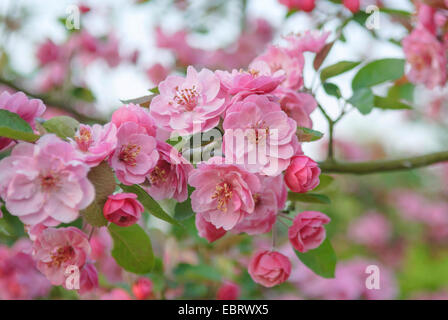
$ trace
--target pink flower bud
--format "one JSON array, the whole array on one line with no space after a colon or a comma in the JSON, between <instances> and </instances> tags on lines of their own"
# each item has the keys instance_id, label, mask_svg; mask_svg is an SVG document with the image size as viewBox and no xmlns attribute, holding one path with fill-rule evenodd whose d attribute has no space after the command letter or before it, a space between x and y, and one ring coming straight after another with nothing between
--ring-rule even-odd
<instances>
[{"instance_id":1,"label":"pink flower bud","mask_svg":"<svg viewBox=\"0 0 448 320\"><path fill-rule=\"evenodd\" d=\"M360 1L358 0L344 0L343 3L343 5L347 8L353 13L355 13L359 11L360 7Z\"/></svg>"},{"instance_id":2,"label":"pink flower bud","mask_svg":"<svg viewBox=\"0 0 448 320\"><path fill-rule=\"evenodd\" d=\"M228 281L227 281L222 284L217 293L217 299L220 300L237 300L240 294L240 287L236 284L232 282Z\"/></svg>"},{"instance_id":3,"label":"pink flower bud","mask_svg":"<svg viewBox=\"0 0 448 320\"><path fill-rule=\"evenodd\" d=\"M265 250L266 251L259 251L251 260L249 264L248 271L253 280L258 283L266 287L272 287L276 285L280 284L284 282L289 278L291 271L291 264L288 258L282 254L278 252Z\"/></svg>"},{"instance_id":4,"label":"pink flower bud","mask_svg":"<svg viewBox=\"0 0 448 320\"><path fill-rule=\"evenodd\" d=\"M135 297L139 300L145 300L149 298L152 294L152 288L153 286L151 280L147 278L140 278L134 283L132 287L132 291Z\"/></svg>"},{"instance_id":5,"label":"pink flower bud","mask_svg":"<svg viewBox=\"0 0 448 320\"><path fill-rule=\"evenodd\" d=\"M135 224L139 220L144 209L143 205L137 200L137 195L130 193L120 193L118 194L110 195L104 206L103 211L104 216L107 220L116 224L123 227L129 226Z\"/></svg>"},{"instance_id":6,"label":"pink flower bud","mask_svg":"<svg viewBox=\"0 0 448 320\"><path fill-rule=\"evenodd\" d=\"M319 177L321 171L317 163L308 157L303 155L293 157L291 162L285 173L285 181L290 190L294 192L300 193L304 193L313 189L318 186L319 182L320 182Z\"/></svg>"},{"instance_id":7,"label":"pink flower bud","mask_svg":"<svg viewBox=\"0 0 448 320\"><path fill-rule=\"evenodd\" d=\"M291 227L288 229L288 237L293 247L298 251L303 253L315 248L319 247L326 237L326 231L323 225L328 224L331 220L328 216L320 212L312 211L305 211L296 216Z\"/></svg>"}]
</instances>

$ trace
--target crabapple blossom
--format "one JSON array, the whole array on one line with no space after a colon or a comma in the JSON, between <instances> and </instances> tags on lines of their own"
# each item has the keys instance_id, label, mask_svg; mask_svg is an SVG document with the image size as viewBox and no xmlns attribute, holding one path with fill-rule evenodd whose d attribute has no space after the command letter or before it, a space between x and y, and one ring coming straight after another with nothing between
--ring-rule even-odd
<instances>
[{"instance_id":1,"label":"crabapple blossom","mask_svg":"<svg viewBox=\"0 0 448 320\"><path fill-rule=\"evenodd\" d=\"M306 12L310 12L315 9L315 4L316 0L279 0L279 4L280 3L286 6L291 10L292 9L297 9L302 10Z\"/></svg>"},{"instance_id":2,"label":"crabapple blossom","mask_svg":"<svg viewBox=\"0 0 448 320\"><path fill-rule=\"evenodd\" d=\"M431 89L435 87L444 85L447 79L446 63L447 65L446 51L442 43L432 34L426 29L421 27L413 30L412 33L405 37L402 43L407 62L409 63L411 68L407 74L408 79L415 84L424 84L427 88Z\"/></svg>"},{"instance_id":3,"label":"crabapple blossom","mask_svg":"<svg viewBox=\"0 0 448 320\"><path fill-rule=\"evenodd\" d=\"M153 285L150 279L144 277L140 277L132 286L132 292L137 299L140 300L145 300L149 298L152 295Z\"/></svg>"},{"instance_id":4,"label":"crabapple blossom","mask_svg":"<svg viewBox=\"0 0 448 320\"><path fill-rule=\"evenodd\" d=\"M120 226L125 227L135 224L139 220L144 209L143 205L137 200L137 195L132 193L118 193L113 195L109 195L107 200L104 206L103 211L104 216L107 220L116 224Z\"/></svg>"},{"instance_id":5,"label":"crabapple blossom","mask_svg":"<svg viewBox=\"0 0 448 320\"><path fill-rule=\"evenodd\" d=\"M24 224L34 225L41 223L48 226L55 226L62 222L69 223L79 217L79 211L87 207L94 199L95 191L93 186L87 177L89 167L78 160L75 150L70 144L49 133L41 138L34 144L21 142L13 150L10 156L0 161L0 195L3 199L7 208L10 213L19 217Z\"/></svg>"},{"instance_id":6,"label":"crabapple blossom","mask_svg":"<svg viewBox=\"0 0 448 320\"><path fill-rule=\"evenodd\" d=\"M155 167L159 159L159 155L156 148L157 142L155 138L148 135L146 129L133 122L126 122L119 127L117 134L117 147L114 152L109 158L109 163L114 170L118 179L125 185L139 184L144 182L148 173Z\"/></svg>"},{"instance_id":7,"label":"crabapple blossom","mask_svg":"<svg viewBox=\"0 0 448 320\"><path fill-rule=\"evenodd\" d=\"M140 127L144 128L147 134L151 136L156 136L156 125L153 119L150 115L147 109L141 107L137 105L131 103L123 106L116 110L112 115L111 121L118 129L127 122L132 122L137 123Z\"/></svg>"},{"instance_id":8,"label":"crabapple blossom","mask_svg":"<svg viewBox=\"0 0 448 320\"><path fill-rule=\"evenodd\" d=\"M11 94L5 91L0 94L0 110L6 110L17 114L30 125L35 130L35 118L40 117L45 113L46 107L41 100L37 99L28 99L26 95L22 92L18 92ZM12 140L4 137L0 137L0 152L14 145L16 143Z\"/></svg>"},{"instance_id":9,"label":"crabapple blossom","mask_svg":"<svg viewBox=\"0 0 448 320\"><path fill-rule=\"evenodd\" d=\"M392 230L391 226L389 222L384 215L376 212L368 212L354 221L349 225L348 236L354 241L360 244L375 248L380 248L386 245L390 239L392 234Z\"/></svg>"},{"instance_id":10,"label":"crabapple blossom","mask_svg":"<svg viewBox=\"0 0 448 320\"><path fill-rule=\"evenodd\" d=\"M231 229L247 215L253 213L255 207L254 194L260 191L260 182L257 176L236 165L224 163L224 159L219 157L213 157L206 162L200 163L191 173L188 180L189 184L195 188L191 196L191 200L193 211L197 214L201 214L205 221L209 222L218 229L222 228L227 231Z\"/></svg>"},{"instance_id":11,"label":"crabapple blossom","mask_svg":"<svg viewBox=\"0 0 448 320\"><path fill-rule=\"evenodd\" d=\"M219 239L225 235L227 231L222 228L217 228L211 223L205 220L201 214L196 214L195 217L195 224L198 231L199 236L208 240L210 243L215 241Z\"/></svg>"},{"instance_id":12,"label":"crabapple blossom","mask_svg":"<svg viewBox=\"0 0 448 320\"><path fill-rule=\"evenodd\" d=\"M79 158L85 163L92 167L99 165L104 160L115 150L117 142L117 137L116 135L117 131L116 127L113 123L109 123L103 126L96 124L92 126L80 124L79 128L76 133L74 138L71 142L76 149L79 155Z\"/></svg>"},{"instance_id":13,"label":"crabapple blossom","mask_svg":"<svg viewBox=\"0 0 448 320\"><path fill-rule=\"evenodd\" d=\"M204 131L210 130L216 126L220 119L220 115L225 111L225 99L219 97L220 89L220 82L218 77L211 71L207 69L202 69L199 73L192 66L188 67L186 77L173 75L169 76L159 84L159 88L160 94L152 99L150 107L150 113L160 127L166 130L176 132L180 134L189 134L196 133L197 130Z\"/></svg>"},{"instance_id":14,"label":"crabapple blossom","mask_svg":"<svg viewBox=\"0 0 448 320\"><path fill-rule=\"evenodd\" d=\"M312 95L307 93L297 92L293 90L279 87L272 93L277 97L280 104L282 110L291 118L296 121L297 125L303 127L312 129L313 124L310 115L317 107L317 103L315 99Z\"/></svg>"},{"instance_id":15,"label":"crabapple blossom","mask_svg":"<svg viewBox=\"0 0 448 320\"><path fill-rule=\"evenodd\" d=\"M156 200L160 200L169 198L173 198L180 202L185 201L188 197L188 193L187 184L188 176L193 167L176 149L167 143L158 140L157 145L157 149L159 153L159 159L155 167L148 174L147 178L150 184L150 187L145 188L150 195Z\"/></svg>"},{"instance_id":16,"label":"crabapple blossom","mask_svg":"<svg viewBox=\"0 0 448 320\"><path fill-rule=\"evenodd\" d=\"M311 211L306 211L299 214L294 218L292 226L288 230L288 237L293 247L298 251L303 253L316 248L320 246L325 239L326 235L326 231L324 225L330 223L330 218L321 212Z\"/></svg>"},{"instance_id":17,"label":"crabapple blossom","mask_svg":"<svg viewBox=\"0 0 448 320\"><path fill-rule=\"evenodd\" d=\"M298 55L303 55L304 52L310 52L317 53L321 51L324 47L326 43L326 41L330 34L330 32L323 32L323 33L316 31L307 31L302 34L293 34L285 36L284 38L288 43L288 49L291 55L300 54Z\"/></svg>"},{"instance_id":18,"label":"crabapple blossom","mask_svg":"<svg viewBox=\"0 0 448 320\"><path fill-rule=\"evenodd\" d=\"M66 279L66 268L70 266L75 266L81 269L85 264L90 254L91 250L87 236L80 229L73 227L65 228L47 228L40 233L33 244L33 257L36 262L37 267L47 278L53 285L61 285L65 283Z\"/></svg>"},{"instance_id":19,"label":"crabapple blossom","mask_svg":"<svg viewBox=\"0 0 448 320\"><path fill-rule=\"evenodd\" d=\"M93 263L86 263L82 268L80 271L80 278L79 289L78 291L80 295L90 292L98 287L98 273Z\"/></svg>"},{"instance_id":20,"label":"crabapple blossom","mask_svg":"<svg viewBox=\"0 0 448 320\"><path fill-rule=\"evenodd\" d=\"M291 191L299 193L304 193L310 191L318 186L320 181L319 178L321 171L317 163L308 157L303 155L299 155L292 158L290 164L286 170L284 178L287 185Z\"/></svg>"},{"instance_id":21,"label":"crabapple blossom","mask_svg":"<svg viewBox=\"0 0 448 320\"><path fill-rule=\"evenodd\" d=\"M233 230L237 232L245 232L250 235L266 233L270 231L276 220L277 212L283 208L285 204L287 196L287 191L281 175L275 177L259 176L261 184L260 192L254 194L253 196L255 203L254 212L246 216L237 224Z\"/></svg>"},{"instance_id":22,"label":"crabapple blossom","mask_svg":"<svg viewBox=\"0 0 448 320\"><path fill-rule=\"evenodd\" d=\"M131 300L131 298L127 291L126 291L123 289L120 288L116 288L107 293L102 295L100 299L103 300Z\"/></svg>"},{"instance_id":23,"label":"crabapple blossom","mask_svg":"<svg viewBox=\"0 0 448 320\"><path fill-rule=\"evenodd\" d=\"M259 251L252 257L248 267L248 271L250 275L255 282L260 284L266 287L272 287L280 284L284 282L289 278L291 271L291 263L289 259L284 255L276 251L261 250L263 251Z\"/></svg>"},{"instance_id":24,"label":"crabapple blossom","mask_svg":"<svg viewBox=\"0 0 448 320\"><path fill-rule=\"evenodd\" d=\"M279 104L261 95L251 95L241 101L234 104L228 109L226 117L223 123L223 127L225 131L223 139L223 148L225 155L235 163L242 165L251 172L272 176L276 176L286 169L290 163L292 157L301 149L296 134L296 122L288 117L286 113L282 111Z\"/></svg>"},{"instance_id":25,"label":"crabapple blossom","mask_svg":"<svg viewBox=\"0 0 448 320\"><path fill-rule=\"evenodd\" d=\"M353 13L355 13L359 11L360 7L360 0L343 0L343 5Z\"/></svg>"},{"instance_id":26,"label":"crabapple blossom","mask_svg":"<svg viewBox=\"0 0 448 320\"><path fill-rule=\"evenodd\" d=\"M218 290L217 295L217 299L220 300L237 300L240 295L241 290L239 285L233 282L229 281L225 281L220 287Z\"/></svg>"}]
</instances>

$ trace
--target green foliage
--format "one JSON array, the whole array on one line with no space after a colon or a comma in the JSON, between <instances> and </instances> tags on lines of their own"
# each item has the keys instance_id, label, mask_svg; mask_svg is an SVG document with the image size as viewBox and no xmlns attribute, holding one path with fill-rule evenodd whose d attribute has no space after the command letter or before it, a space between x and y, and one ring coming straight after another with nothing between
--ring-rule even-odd
<instances>
[{"instance_id":1,"label":"green foliage","mask_svg":"<svg viewBox=\"0 0 448 320\"><path fill-rule=\"evenodd\" d=\"M328 79L339 75L351 70L356 67L360 64L360 62L346 61L341 61L337 63L324 68L321 72L320 77L321 81L324 82Z\"/></svg>"},{"instance_id":2,"label":"green foliage","mask_svg":"<svg viewBox=\"0 0 448 320\"><path fill-rule=\"evenodd\" d=\"M316 141L322 138L324 134L318 131L303 127L297 127L297 131L296 133L300 142L309 142Z\"/></svg>"},{"instance_id":3,"label":"green foliage","mask_svg":"<svg viewBox=\"0 0 448 320\"><path fill-rule=\"evenodd\" d=\"M339 88L336 84L328 82L324 82L323 85L324 90L328 95L333 96L339 99L339 98L343 97Z\"/></svg>"},{"instance_id":4,"label":"green foliage","mask_svg":"<svg viewBox=\"0 0 448 320\"><path fill-rule=\"evenodd\" d=\"M309 268L316 274L325 278L334 278L335 274L335 270L337 261L336 255L330 242L327 237L318 248L309 251L305 253L301 253L295 250L294 250L297 256L303 264L305 264Z\"/></svg>"},{"instance_id":5,"label":"green foliage","mask_svg":"<svg viewBox=\"0 0 448 320\"><path fill-rule=\"evenodd\" d=\"M375 98L371 89L367 88L361 88L356 90L355 90L351 98L347 100L347 101L360 111L363 115L365 115L371 112L374 106Z\"/></svg>"},{"instance_id":6,"label":"green foliage","mask_svg":"<svg viewBox=\"0 0 448 320\"><path fill-rule=\"evenodd\" d=\"M184 220L189 218L194 215L194 212L191 205L191 194L194 190L194 188L189 186L188 189L189 189L188 196L187 200L181 203L177 203L175 207L175 212L174 217L179 220Z\"/></svg>"},{"instance_id":7,"label":"green foliage","mask_svg":"<svg viewBox=\"0 0 448 320\"><path fill-rule=\"evenodd\" d=\"M1 109L0 112L0 136L5 137L16 140L21 140L25 141L32 142L36 141L40 136L34 134L32 129L30 125L17 114L9 111Z\"/></svg>"},{"instance_id":8,"label":"green foliage","mask_svg":"<svg viewBox=\"0 0 448 320\"><path fill-rule=\"evenodd\" d=\"M59 117L54 117L44 122L43 126L48 133L53 133L62 139L73 138L79 126L79 122L73 118L66 116L57 116Z\"/></svg>"},{"instance_id":9,"label":"green foliage","mask_svg":"<svg viewBox=\"0 0 448 320\"><path fill-rule=\"evenodd\" d=\"M374 96L374 104L376 108L384 109L397 110L407 109L408 110L413 108L407 104L394 99L389 97L386 97Z\"/></svg>"},{"instance_id":10,"label":"green foliage","mask_svg":"<svg viewBox=\"0 0 448 320\"><path fill-rule=\"evenodd\" d=\"M74 87L71 92L73 96L77 99L82 100L88 102L94 102L96 99L93 93L90 89L83 87Z\"/></svg>"},{"instance_id":11,"label":"green foliage","mask_svg":"<svg viewBox=\"0 0 448 320\"><path fill-rule=\"evenodd\" d=\"M369 63L360 69L355 76L352 82L352 87L355 92L358 89L371 87L388 81L392 81L396 80L400 78L404 75L404 71L405 61L402 59L388 58L374 61Z\"/></svg>"},{"instance_id":12,"label":"green foliage","mask_svg":"<svg viewBox=\"0 0 448 320\"><path fill-rule=\"evenodd\" d=\"M326 195L313 193L299 193L289 192L288 195L288 200L293 201L321 204L331 204L331 200Z\"/></svg>"},{"instance_id":13,"label":"green foliage","mask_svg":"<svg viewBox=\"0 0 448 320\"><path fill-rule=\"evenodd\" d=\"M137 224L127 227L121 227L111 223L108 228L110 234L113 240L114 245L112 251L112 255L118 264L127 271L139 274L145 274L151 272L155 262L151 242L149 237L143 229Z\"/></svg>"}]
</instances>

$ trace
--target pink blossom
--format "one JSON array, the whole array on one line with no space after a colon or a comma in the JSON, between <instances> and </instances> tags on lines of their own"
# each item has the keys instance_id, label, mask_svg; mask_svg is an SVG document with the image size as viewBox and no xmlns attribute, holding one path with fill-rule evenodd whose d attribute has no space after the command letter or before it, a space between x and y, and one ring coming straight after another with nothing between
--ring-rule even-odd
<instances>
[{"instance_id":1,"label":"pink blossom","mask_svg":"<svg viewBox=\"0 0 448 320\"><path fill-rule=\"evenodd\" d=\"M79 210L85 209L93 200L95 195L94 187L87 178L89 167L78 160L75 150L69 143L65 142L53 135L45 135L35 144L22 142L15 147L10 156L0 161L0 195L3 199L9 212L19 217L24 224L34 225L40 223L49 226L54 226L61 222L70 223L79 217Z\"/></svg>"},{"instance_id":2,"label":"pink blossom","mask_svg":"<svg viewBox=\"0 0 448 320\"><path fill-rule=\"evenodd\" d=\"M252 258L249 264L248 271L250 275L255 282L260 284L266 287L271 287L275 286L284 282L289 278L291 271L291 264L288 258L279 252L266 250L257 252Z\"/></svg>"},{"instance_id":3,"label":"pink blossom","mask_svg":"<svg viewBox=\"0 0 448 320\"><path fill-rule=\"evenodd\" d=\"M155 137L157 128L154 121L147 110L148 109L143 108L138 105L133 104L129 104L121 107L115 111L112 115L111 122L119 129L124 123L129 122L133 122L144 128L147 134Z\"/></svg>"},{"instance_id":4,"label":"pink blossom","mask_svg":"<svg viewBox=\"0 0 448 320\"><path fill-rule=\"evenodd\" d=\"M310 115L317 107L317 103L315 99L311 94L299 92L290 89L278 88L272 93L279 99L278 101L280 104L282 110L291 118L296 121L297 125L303 127L309 128L311 129L313 125Z\"/></svg>"},{"instance_id":5,"label":"pink blossom","mask_svg":"<svg viewBox=\"0 0 448 320\"><path fill-rule=\"evenodd\" d=\"M358 243L372 247L382 247L386 245L390 238L392 233L391 226L387 219L382 214L375 212L368 212L360 217L356 220L350 224L348 232L349 237Z\"/></svg>"},{"instance_id":6,"label":"pink blossom","mask_svg":"<svg viewBox=\"0 0 448 320\"><path fill-rule=\"evenodd\" d=\"M135 297L139 300L145 300L149 298L152 294L152 291L153 285L150 279L142 277L141 276L132 286L132 291Z\"/></svg>"},{"instance_id":7,"label":"pink blossom","mask_svg":"<svg viewBox=\"0 0 448 320\"><path fill-rule=\"evenodd\" d=\"M310 52L317 53L321 51L324 47L326 43L326 41L330 34L330 32L326 32L322 33L319 31L307 31L303 34L294 34L283 37L288 41L289 45L288 49L289 49L291 55L299 54L300 55L306 52Z\"/></svg>"},{"instance_id":8,"label":"pink blossom","mask_svg":"<svg viewBox=\"0 0 448 320\"><path fill-rule=\"evenodd\" d=\"M266 233L270 231L276 220L277 212L283 208L285 204L287 196L287 192L285 184L284 184L282 175L274 177L259 176L261 183L261 187L260 192L253 194L255 205L254 212L246 216L235 226L234 231L239 232L245 232L250 235Z\"/></svg>"},{"instance_id":9,"label":"pink blossom","mask_svg":"<svg viewBox=\"0 0 448 320\"><path fill-rule=\"evenodd\" d=\"M109 123L104 126L96 124L92 126L81 124L71 143L76 149L81 160L92 167L99 165L104 160L115 150L117 142L117 136L116 138L117 129L113 123Z\"/></svg>"},{"instance_id":10,"label":"pink blossom","mask_svg":"<svg viewBox=\"0 0 448 320\"><path fill-rule=\"evenodd\" d=\"M240 295L240 288L238 284L229 281L225 281L220 287L218 290L217 295L217 299L220 300L237 300Z\"/></svg>"},{"instance_id":11,"label":"pink blossom","mask_svg":"<svg viewBox=\"0 0 448 320\"><path fill-rule=\"evenodd\" d=\"M286 170L285 175L285 181L290 190L294 192L300 193L304 193L309 191L317 187L320 183L319 176L321 171L317 163L310 158L304 155L300 155L292 158L290 164Z\"/></svg>"},{"instance_id":12,"label":"pink blossom","mask_svg":"<svg viewBox=\"0 0 448 320\"><path fill-rule=\"evenodd\" d=\"M360 0L343 0L343 5L347 8L353 13L355 13L359 11L360 7Z\"/></svg>"},{"instance_id":13,"label":"pink blossom","mask_svg":"<svg viewBox=\"0 0 448 320\"><path fill-rule=\"evenodd\" d=\"M288 229L288 237L293 247L298 251L303 253L316 248L320 246L325 239L326 235L326 231L324 225L330 223L330 218L321 212L311 211L306 211L299 214L294 218L292 226Z\"/></svg>"},{"instance_id":14,"label":"pink blossom","mask_svg":"<svg viewBox=\"0 0 448 320\"><path fill-rule=\"evenodd\" d=\"M253 213L255 206L255 202L252 195L260 190L260 183L257 176L246 171L242 168L236 165L224 164L224 158L214 157L205 162L198 165L196 169L191 172L189 179L189 184L196 188L191 197L192 207L195 213L201 215L204 219L212 224L219 229L230 230L248 214Z\"/></svg>"},{"instance_id":15,"label":"pink blossom","mask_svg":"<svg viewBox=\"0 0 448 320\"><path fill-rule=\"evenodd\" d=\"M147 177L150 183L150 187L146 188L147 192L156 200L160 200L169 198L173 198L180 202L182 202L186 200L188 196L187 182L188 176L193 167L174 147L164 142L158 141L157 145L157 149L159 153L159 160L156 165L149 173Z\"/></svg>"},{"instance_id":16,"label":"pink blossom","mask_svg":"<svg viewBox=\"0 0 448 320\"><path fill-rule=\"evenodd\" d=\"M115 171L118 180L127 185L139 184L144 182L148 173L154 168L157 163L159 156L156 147L157 142L154 137L147 135L146 129L133 122L125 122L119 129L117 133L117 147L109 159L109 163Z\"/></svg>"},{"instance_id":17,"label":"pink blossom","mask_svg":"<svg viewBox=\"0 0 448 320\"><path fill-rule=\"evenodd\" d=\"M288 50L277 46L270 45L264 53L256 58L249 67L251 69L256 68L256 61L263 61L269 65L269 75L274 76L283 73L278 73L279 70L283 71L285 75L285 79L280 86L294 90L299 90L303 85L303 69L305 61L303 55L291 55Z\"/></svg>"},{"instance_id":18,"label":"pink blossom","mask_svg":"<svg viewBox=\"0 0 448 320\"><path fill-rule=\"evenodd\" d=\"M59 88L63 84L65 80L67 75L68 67L66 63L62 62L55 62L48 65L38 77L38 84L39 90L43 92L47 92L55 88Z\"/></svg>"},{"instance_id":19,"label":"pink blossom","mask_svg":"<svg viewBox=\"0 0 448 320\"><path fill-rule=\"evenodd\" d=\"M282 70L278 70L273 72L267 62L259 60L252 63L248 71L239 70L234 70L230 73L227 71L216 70L215 74L220 78L222 91L229 95L236 95L233 101L242 99L252 94L260 94L258 95L269 93L276 89L285 79L285 72Z\"/></svg>"},{"instance_id":20,"label":"pink blossom","mask_svg":"<svg viewBox=\"0 0 448 320\"><path fill-rule=\"evenodd\" d=\"M196 228L197 228L199 236L208 240L210 243L215 241L219 239L225 235L226 234L226 230L225 230L221 227L222 228L217 228L211 223L205 220L201 214L196 214L195 219Z\"/></svg>"},{"instance_id":21,"label":"pink blossom","mask_svg":"<svg viewBox=\"0 0 448 320\"><path fill-rule=\"evenodd\" d=\"M17 114L24 120L34 129L35 127L35 118L42 116L46 109L46 107L41 100L37 99L28 99L26 95L22 92L11 94L5 91L0 94L0 110L6 110ZM0 152L14 145L13 140L4 137L0 137Z\"/></svg>"},{"instance_id":22,"label":"pink blossom","mask_svg":"<svg viewBox=\"0 0 448 320\"><path fill-rule=\"evenodd\" d=\"M63 55L62 48L54 43L52 40L48 39L45 42L40 45L38 49L36 54L37 58L38 59L41 66L47 65L48 64L52 62L58 61L62 56Z\"/></svg>"},{"instance_id":23,"label":"pink blossom","mask_svg":"<svg viewBox=\"0 0 448 320\"><path fill-rule=\"evenodd\" d=\"M150 67L146 72L147 75L154 85L158 86L169 74L170 70L159 63L157 63Z\"/></svg>"},{"instance_id":24,"label":"pink blossom","mask_svg":"<svg viewBox=\"0 0 448 320\"><path fill-rule=\"evenodd\" d=\"M103 211L104 216L107 220L120 226L125 227L135 224L139 220L144 209L143 205L137 200L137 195L132 193L117 193L119 194L109 195L107 200L104 206Z\"/></svg>"},{"instance_id":25,"label":"pink blossom","mask_svg":"<svg viewBox=\"0 0 448 320\"><path fill-rule=\"evenodd\" d=\"M252 95L243 100L232 105L228 110L223 125L225 131L223 139L224 143L223 148L226 158L231 159L234 163L241 164L249 171L272 176L277 176L288 167L291 159L300 148L296 134L296 122L288 117L281 109L279 104L270 100L266 96Z\"/></svg>"},{"instance_id":26,"label":"pink blossom","mask_svg":"<svg viewBox=\"0 0 448 320\"><path fill-rule=\"evenodd\" d=\"M311 12L315 7L315 1L317 0L279 0L279 4L280 3L288 7L288 9L297 9L302 10L306 12Z\"/></svg>"},{"instance_id":27,"label":"pink blossom","mask_svg":"<svg viewBox=\"0 0 448 320\"><path fill-rule=\"evenodd\" d=\"M424 28L415 28L411 34L404 38L402 43L407 62L409 63L411 68L407 75L408 79L415 84L424 84L428 89L432 89L437 86L442 86L445 84L447 77L446 66L447 62L445 50L443 44L432 34Z\"/></svg>"},{"instance_id":28,"label":"pink blossom","mask_svg":"<svg viewBox=\"0 0 448 320\"><path fill-rule=\"evenodd\" d=\"M437 28L435 16L437 11L436 9L422 2L418 2L417 19L418 17L418 27L416 28L422 27L434 35L436 35L436 32Z\"/></svg>"},{"instance_id":29,"label":"pink blossom","mask_svg":"<svg viewBox=\"0 0 448 320\"><path fill-rule=\"evenodd\" d=\"M98 288L98 274L94 264L90 263L86 263L82 268L80 271L80 288L78 291L80 295L83 295L97 288Z\"/></svg>"},{"instance_id":30,"label":"pink blossom","mask_svg":"<svg viewBox=\"0 0 448 320\"><path fill-rule=\"evenodd\" d=\"M131 298L127 291L126 291L123 289L120 288L116 288L107 293L102 295L100 299L103 300L131 300Z\"/></svg>"},{"instance_id":31,"label":"pink blossom","mask_svg":"<svg viewBox=\"0 0 448 320\"><path fill-rule=\"evenodd\" d=\"M198 73L191 65L187 70L186 78L174 75L168 77L160 83L159 88L160 94L152 99L150 109L151 114L159 126L167 130L176 132L180 134L190 134L199 131L206 131L216 126L220 119L220 115L224 112L225 104L225 100L218 97L220 89L220 83L217 76L207 69L203 69Z\"/></svg>"},{"instance_id":32,"label":"pink blossom","mask_svg":"<svg viewBox=\"0 0 448 320\"><path fill-rule=\"evenodd\" d=\"M75 266L80 269L85 265L91 249L86 235L81 231L73 226L66 228L50 228L43 230L36 240L33 245L33 257L36 261L37 268L42 272L53 285L61 285L65 283L66 279L66 271L68 266Z\"/></svg>"}]
</instances>

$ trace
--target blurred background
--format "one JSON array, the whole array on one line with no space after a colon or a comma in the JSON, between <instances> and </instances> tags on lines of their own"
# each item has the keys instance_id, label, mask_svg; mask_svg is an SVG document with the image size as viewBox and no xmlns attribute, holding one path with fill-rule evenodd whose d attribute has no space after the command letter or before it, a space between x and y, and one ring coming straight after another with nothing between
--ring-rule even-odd
<instances>
[{"instance_id":1,"label":"blurred background","mask_svg":"<svg viewBox=\"0 0 448 320\"><path fill-rule=\"evenodd\" d=\"M316 29L331 32L330 40L343 21L350 19L343 32L343 39L335 44L323 66L343 60L361 61L405 56L399 42L408 34L413 21L414 4L408 0L380 1L361 1L361 9L373 4L402 14L379 13L379 28L373 31L365 28L362 11L355 16L337 1L321 0L312 13L293 12L276 0L162 0L140 1L123 0L69 1L1 0L0 8L0 91L21 91L44 100L48 107L45 118L63 114L71 115L86 123L105 122L113 111L128 101L151 94L148 90L157 86L168 74L185 72L187 65L227 70L245 68L269 44L282 42L281 36ZM333 219L327 230L339 259L335 280L321 279L299 263L286 244L283 252L295 262L290 280L277 288L263 289L251 281L246 269L247 262L254 248L269 247L270 238L229 235L212 245L199 238L192 219L187 220L188 229L168 229L150 221L154 248L160 258L157 270L149 276L153 287L148 298L216 298L223 291L237 288L239 299L445 299L448 295L448 164L440 164L427 168L396 173L376 174L367 176L335 175L335 181L324 191L331 199L331 205L303 204L296 211L312 209L324 212ZM408 86L405 93L414 110L387 111L376 109L366 117L354 110L341 120L335 129L336 155L339 160L364 161L416 155L443 150L447 145L447 90L443 88L429 90L419 86ZM77 294L61 288L51 288L19 250L26 237L23 229L12 216L6 214L0 222L0 299L27 298L80 298ZM92 237L92 245L100 274L100 290L82 298L137 298L132 286L139 279L119 269L109 254L111 243L107 233L99 231ZM365 266L379 265L381 272L381 290L366 290L365 285ZM324 138L317 142L304 144L305 153L316 160L325 160L328 141ZM316 92L316 98L333 118L339 114L338 101L320 88ZM333 79L346 99L351 96L351 81L356 69ZM304 77L306 88L314 85L313 55L307 53ZM317 109L312 115L315 130L328 133L327 122ZM70 27L68 19L79 11L79 29ZM16 269L14 277L2 277L2 268ZM281 241L287 244L286 229L280 224ZM379 93L389 88L378 86Z\"/></svg>"}]
</instances>

